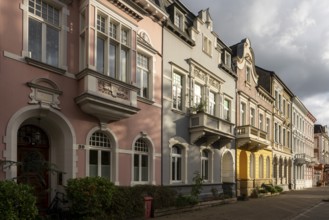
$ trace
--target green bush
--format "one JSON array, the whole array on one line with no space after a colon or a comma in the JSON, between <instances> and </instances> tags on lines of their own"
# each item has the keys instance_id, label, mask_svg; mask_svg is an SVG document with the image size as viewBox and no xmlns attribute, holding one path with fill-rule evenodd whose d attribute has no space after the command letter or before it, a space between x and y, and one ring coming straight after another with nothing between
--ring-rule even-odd
<instances>
[{"instance_id":1,"label":"green bush","mask_svg":"<svg viewBox=\"0 0 329 220\"><path fill-rule=\"evenodd\" d=\"M113 200L113 196L116 192L116 188L113 183L109 180L105 178L99 177L86 177L84 178L72 179L68 180L66 190L68 199L70 203L70 211L72 215L80 219L83 218L87 219L90 218L100 219L104 218L108 218L111 212L111 207Z\"/></svg>"},{"instance_id":2,"label":"green bush","mask_svg":"<svg viewBox=\"0 0 329 220\"><path fill-rule=\"evenodd\" d=\"M284 190L283 189L281 186L276 185L275 187L274 185L275 190L280 193Z\"/></svg>"},{"instance_id":3,"label":"green bush","mask_svg":"<svg viewBox=\"0 0 329 220\"><path fill-rule=\"evenodd\" d=\"M134 218L144 216L144 197L149 196L153 198L153 208L155 209L169 207L174 206L175 204L176 191L175 191L169 187L164 186L144 185L138 185L131 187L119 186L114 194L112 203L111 208L111 219L115 219L117 220Z\"/></svg>"},{"instance_id":4,"label":"green bush","mask_svg":"<svg viewBox=\"0 0 329 220\"><path fill-rule=\"evenodd\" d=\"M31 186L24 184L18 184L13 181L5 180L7 181L0 181L0 213L1 219L20 220L24 220L33 219L37 216L38 212L36 205L36 199L33 193L33 189Z\"/></svg>"},{"instance_id":5,"label":"green bush","mask_svg":"<svg viewBox=\"0 0 329 220\"><path fill-rule=\"evenodd\" d=\"M179 195L176 199L176 207L182 207L189 206L193 205L191 206L198 204L199 201L198 198L192 195Z\"/></svg>"}]
</instances>

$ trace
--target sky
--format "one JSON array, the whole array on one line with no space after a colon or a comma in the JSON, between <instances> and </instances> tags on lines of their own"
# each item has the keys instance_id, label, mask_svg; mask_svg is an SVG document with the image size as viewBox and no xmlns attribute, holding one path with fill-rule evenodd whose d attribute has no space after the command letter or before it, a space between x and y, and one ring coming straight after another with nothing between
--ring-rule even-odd
<instances>
[{"instance_id":1,"label":"sky","mask_svg":"<svg viewBox=\"0 0 329 220\"><path fill-rule=\"evenodd\" d=\"M316 124L329 125L329 8L329 0L181 0L186 7L196 15L200 10L209 8L211 16L213 20L214 30L222 41L228 46L238 43L244 38L248 38L254 51L256 65L268 70L274 71L284 82L288 87L303 103L306 107L317 119Z\"/></svg>"}]
</instances>

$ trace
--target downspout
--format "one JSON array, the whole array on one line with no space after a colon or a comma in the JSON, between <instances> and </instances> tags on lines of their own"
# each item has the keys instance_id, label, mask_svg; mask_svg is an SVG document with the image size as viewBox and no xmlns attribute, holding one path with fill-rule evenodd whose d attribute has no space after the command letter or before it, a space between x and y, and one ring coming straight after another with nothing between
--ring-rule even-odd
<instances>
[{"instance_id":1,"label":"downspout","mask_svg":"<svg viewBox=\"0 0 329 220\"><path fill-rule=\"evenodd\" d=\"M164 168L163 161L163 116L164 112L163 93L164 95L163 90L163 66L164 60L163 62L164 56L163 57L164 41L164 22L162 22L162 26L161 31L162 31L161 36L162 34L161 55L162 56L161 63L161 116L160 123L161 127L160 131L161 133L160 137L161 145L160 147L161 151L161 186L163 186L163 171L164 173L163 166Z\"/></svg>"}]
</instances>

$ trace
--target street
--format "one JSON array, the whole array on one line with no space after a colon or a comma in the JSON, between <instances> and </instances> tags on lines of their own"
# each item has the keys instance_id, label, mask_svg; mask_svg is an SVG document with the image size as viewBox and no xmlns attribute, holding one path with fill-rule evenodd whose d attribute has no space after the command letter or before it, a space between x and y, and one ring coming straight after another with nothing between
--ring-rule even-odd
<instances>
[{"instance_id":1,"label":"street","mask_svg":"<svg viewBox=\"0 0 329 220\"><path fill-rule=\"evenodd\" d=\"M285 192L280 195L256 199L250 199L246 201L237 201L236 203L217 206L191 212L181 213L174 215L165 216L156 218L158 220L210 220L214 219L227 220L236 220L240 219L247 220L266 220L280 220L284 219L301 220L309 219L316 220L325 220L329 219L329 201L322 201L328 199L329 199L329 187L316 187L303 190Z\"/></svg>"}]
</instances>

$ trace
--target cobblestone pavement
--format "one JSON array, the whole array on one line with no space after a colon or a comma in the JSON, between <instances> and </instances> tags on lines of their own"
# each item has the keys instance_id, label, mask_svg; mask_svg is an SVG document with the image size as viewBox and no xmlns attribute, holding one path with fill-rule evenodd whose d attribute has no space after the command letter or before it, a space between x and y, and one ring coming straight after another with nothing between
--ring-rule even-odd
<instances>
[{"instance_id":1,"label":"cobblestone pavement","mask_svg":"<svg viewBox=\"0 0 329 220\"><path fill-rule=\"evenodd\" d=\"M314 220L329 220L329 202L324 200L329 199L329 187L317 187L296 191L291 191L275 196L256 199L250 199L246 201L238 201L235 203L206 208L190 212L180 213L173 215L164 216L155 218L157 220L211 220L215 219L222 220L275 220L307 220L305 219Z\"/></svg>"}]
</instances>

